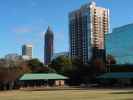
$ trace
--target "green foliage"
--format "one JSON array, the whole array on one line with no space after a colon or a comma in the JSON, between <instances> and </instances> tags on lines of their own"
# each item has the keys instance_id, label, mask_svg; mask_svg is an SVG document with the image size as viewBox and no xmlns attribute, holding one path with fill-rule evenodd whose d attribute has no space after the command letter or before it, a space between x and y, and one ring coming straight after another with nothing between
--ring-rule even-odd
<instances>
[{"instance_id":1,"label":"green foliage","mask_svg":"<svg viewBox=\"0 0 133 100\"><path fill-rule=\"evenodd\" d=\"M81 59L77 58L76 57L71 60L70 58L63 56L61 56L53 60L51 64L48 66L53 69L57 72L57 73L62 74L68 77L69 77L69 84L74 84L72 85L83 83L81 82L85 82L87 81L89 76L90 76L89 73L90 68L89 65L83 65L81 61Z\"/></svg>"},{"instance_id":2,"label":"green foliage","mask_svg":"<svg viewBox=\"0 0 133 100\"><path fill-rule=\"evenodd\" d=\"M72 68L73 68L71 76L72 82L75 83L79 84L82 83L88 83L91 79L92 75L91 74L90 64L83 64L82 60L80 58L76 57L75 56L72 60Z\"/></svg>"},{"instance_id":3,"label":"green foliage","mask_svg":"<svg viewBox=\"0 0 133 100\"><path fill-rule=\"evenodd\" d=\"M68 72L70 72L68 71L72 69L71 62L72 61L68 58L64 56L59 56L58 58L54 59L50 65L48 66L53 69L58 73L63 74L64 74Z\"/></svg>"},{"instance_id":4,"label":"green foliage","mask_svg":"<svg viewBox=\"0 0 133 100\"><path fill-rule=\"evenodd\" d=\"M91 65L91 70L90 68L92 77L95 81L95 79L96 77L106 72L106 66L105 61L101 58L96 58L92 60Z\"/></svg>"},{"instance_id":5,"label":"green foliage","mask_svg":"<svg viewBox=\"0 0 133 100\"><path fill-rule=\"evenodd\" d=\"M108 54L106 58L106 63L110 65L112 64L116 64L117 62L114 56L113 56L109 54Z\"/></svg>"},{"instance_id":6,"label":"green foliage","mask_svg":"<svg viewBox=\"0 0 133 100\"><path fill-rule=\"evenodd\" d=\"M28 61L18 60L14 61L2 59L0 59L0 82L3 83L7 82L10 83L11 81L15 81L24 74L27 73L44 73L55 72L55 71L49 68L44 66L43 63L42 63L37 59L33 59Z\"/></svg>"},{"instance_id":7,"label":"green foliage","mask_svg":"<svg viewBox=\"0 0 133 100\"><path fill-rule=\"evenodd\" d=\"M28 61L27 62L28 66L30 67L32 71L36 71L39 67L43 67L44 66L43 63L42 63L37 59L32 59Z\"/></svg>"},{"instance_id":8,"label":"green foliage","mask_svg":"<svg viewBox=\"0 0 133 100\"><path fill-rule=\"evenodd\" d=\"M93 65L95 72L104 72L105 70L105 63L102 59L98 58L93 60Z\"/></svg>"},{"instance_id":9,"label":"green foliage","mask_svg":"<svg viewBox=\"0 0 133 100\"><path fill-rule=\"evenodd\" d=\"M54 73L55 71L55 70L46 66L44 66L44 64L37 59L32 59L28 61L27 62L27 66L31 69L32 73Z\"/></svg>"}]
</instances>

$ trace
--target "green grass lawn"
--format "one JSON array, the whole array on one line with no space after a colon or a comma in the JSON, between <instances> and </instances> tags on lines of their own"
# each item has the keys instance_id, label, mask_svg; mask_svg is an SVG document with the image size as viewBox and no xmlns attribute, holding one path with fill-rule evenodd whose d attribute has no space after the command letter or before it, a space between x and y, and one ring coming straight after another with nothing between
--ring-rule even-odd
<instances>
[{"instance_id":1,"label":"green grass lawn","mask_svg":"<svg viewBox=\"0 0 133 100\"><path fill-rule=\"evenodd\" d=\"M23 90L17 91L10 91L0 92L0 100L133 100L133 91L131 90L113 90L105 89L107 90L101 89L93 89L89 90L59 90L55 91L57 90L51 91L53 90L49 91L21 91Z\"/></svg>"}]
</instances>

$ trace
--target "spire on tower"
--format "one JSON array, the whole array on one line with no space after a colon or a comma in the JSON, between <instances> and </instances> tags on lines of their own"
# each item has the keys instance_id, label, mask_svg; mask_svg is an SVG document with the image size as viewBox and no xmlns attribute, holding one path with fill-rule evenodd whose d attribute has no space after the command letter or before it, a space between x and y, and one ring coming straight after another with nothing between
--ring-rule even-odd
<instances>
[{"instance_id":1,"label":"spire on tower","mask_svg":"<svg viewBox=\"0 0 133 100\"><path fill-rule=\"evenodd\" d=\"M49 25L46 32L48 34L53 34L53 32L50 27Z\"/></svg>"}]
</instances>

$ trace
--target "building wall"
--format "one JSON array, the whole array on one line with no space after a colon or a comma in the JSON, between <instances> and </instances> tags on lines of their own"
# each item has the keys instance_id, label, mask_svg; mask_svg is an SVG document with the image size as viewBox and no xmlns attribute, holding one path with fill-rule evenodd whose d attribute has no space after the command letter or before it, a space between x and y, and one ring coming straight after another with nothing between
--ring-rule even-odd
<instances>
[{"instance_id":1,"label":"building wall","mask_svg":"<svg viewBox=\"0 0 133 100\"><path fill-rule=\"evenodd\" d=\"M55 80L55 86L64 86L65 84L64 80Z\"/></svg>"}]
</instances>

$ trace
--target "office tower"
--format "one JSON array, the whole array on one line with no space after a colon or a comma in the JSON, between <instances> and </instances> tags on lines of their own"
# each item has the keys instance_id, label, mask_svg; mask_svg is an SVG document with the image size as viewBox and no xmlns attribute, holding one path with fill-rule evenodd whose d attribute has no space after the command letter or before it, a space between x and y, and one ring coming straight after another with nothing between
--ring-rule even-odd
<instances>
[{"instance_id":1,"label":"office tower","mask_svg":"<svg viewBox=\"0 0 133 100\"><path fill-rule=\"evenodd\" d=\"M132 44L133 38L133 23L130 24L124 25L125 26L118 27L114 29L113 30L110 34L106 34L106 54L110 54L110 55L114 56L115 60L116 58L117 64L133 64L133 42Z\"/></svg>"},{"instance_id":2,"label":"office tower","mask_svg":"<svg viewBox=\"0 0 133 100\"><path fill-rule=\"evenodd\" d=\"M45 41L44 45L45 43L44 50L44 62L45 64L49 64L51 61L53 54L53 44L54 36L52 30L50 28L49 26L45 34Z\"/></svg>"},{"instance_id":3,"label":"office tower","mask_svg":"<svg viewBox=\"0 0 133 100\"><path fill-rule=\"evenodd\" d=\"M82 62L86 64L90 59L99 57L105 59L105 43L104 39L105 33L107 33L109 30L109 9L106 9L101 7L97 7L95 2L91 2L91 3L83 5L80 9L73 11L69 13L69 29L70 47L70 51L71 57L79 57L82 61Z\"/></svg>"},{"instance_id":4,"label":"office tower","mask_svg":"<svg viewBox=\"0 0 133 100\"><path fill-rule=\"evenodd\" d=\"M23 58L29 60L27 59L32 59L32 52L33 46L30 44L26 44L22 46L22 56Z\"/></svg>"}]
</instances>

